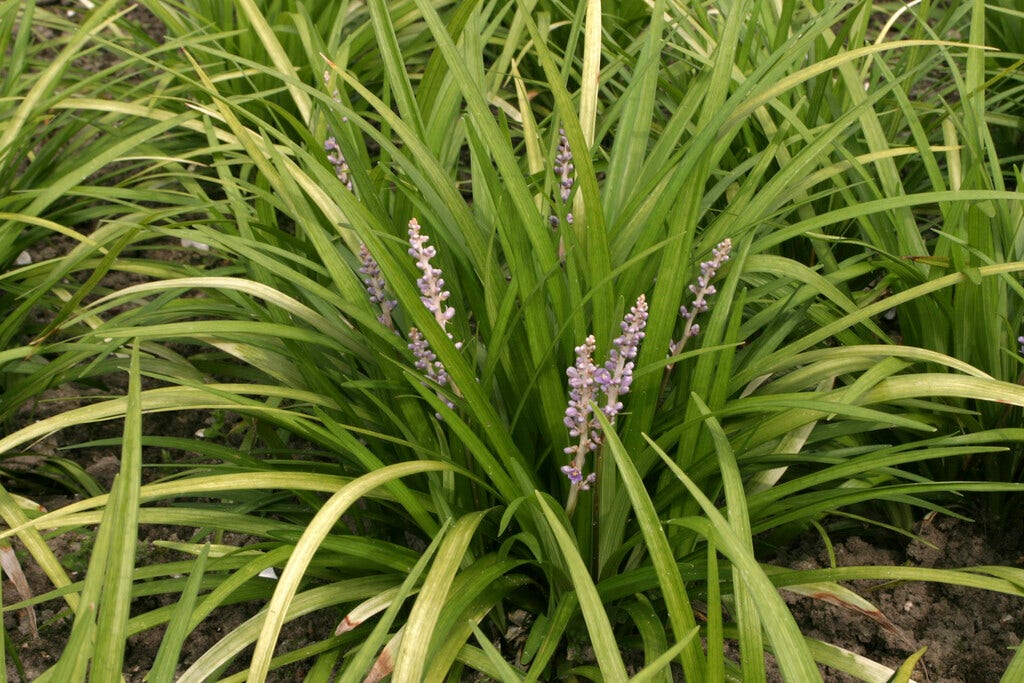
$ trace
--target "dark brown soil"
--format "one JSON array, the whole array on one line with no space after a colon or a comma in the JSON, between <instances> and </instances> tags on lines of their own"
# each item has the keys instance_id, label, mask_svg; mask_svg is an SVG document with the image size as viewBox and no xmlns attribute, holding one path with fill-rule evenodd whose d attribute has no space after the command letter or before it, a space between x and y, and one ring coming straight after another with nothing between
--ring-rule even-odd
<instances>
[{"instance_id":1,"label":"dark brown soil","mask_svg":"<svg viewBox=\"0 0 1024 683\"><path fill-rule=\"evenodd\" d=\"M1024 598L992 592L934 583L890 583L855 581L848 586L875 605L898 629L892 634L868 616L817 601L784 593L806 635L849 650L895 668L920 648L928 648L914 675L915 681L937 683L983 683L999 681L1024 634ZM953 568L987 565L1024 566L1024 539L1019 525L989 529L985 525L939 516L925 518L915 531L920 539L904 545L852 537L835 546L836 566L878 565ZM780 554L773 563L799 569L828 568L829 558L820 537L815 536ZM822 669L824 680L841 682L857 680L838 672Z\"/></svg>"}]
</instances>

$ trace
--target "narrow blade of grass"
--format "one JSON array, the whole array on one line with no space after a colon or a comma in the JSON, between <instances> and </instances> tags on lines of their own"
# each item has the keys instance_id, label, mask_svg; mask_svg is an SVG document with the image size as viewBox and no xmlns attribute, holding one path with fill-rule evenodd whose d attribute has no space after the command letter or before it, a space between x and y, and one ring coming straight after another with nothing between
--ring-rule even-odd
<instances>
[{"instance_id":1,"label":"narrow blade of grass","mask_svg":"<svg viewBox=\"0 0 1024 683\"><path fill-rule=\"evenodd\" d=\"M569 575L579 599L579 605L588 629L596 657L606 681L610 683L624 683L628 678L619 647L604 605L590 577L588 568L576 549L576 544L541 494L537 493L537 500L562 550L563 560L568 567Z\"/></svg>"},{"instance_id":2,"label":"narrow blade of grass","mask_svg":"<svg viewBox=\"0 0 1024 683\"><path fill-rule=\"evenodd\" d=\"M405 639L398 653L393 676L393 681L414 683L422 679L434 630L448 596L449 589L458 570L466 555L466 551L477 527L486 515L486 510L462 516L454 523L450 532L439 550L431 568L428 572L406 623Z\"/></svg>"},{"instance_id":3,"label":"narrow blade of grass","mask_svg":"<svg viewBox=\"0 0 1024 683\"><path fill-rule=\"evenodd\" d=\"M111 533L106 558L108 564L101 596L96 635L97 641L93 656L91 676L99 680L115 680L121 676L127 640L127 623L132 601L133 574L138 542L138 518L142 468L142 414L140 360L139 345L132 345L120 467L117 484L111 491L110 509L118 511L117 519L109 522L116 530Z\"/></svg>"},{"instance_id":4,"label":"narrow blade of grass","mask_svg":"<svg viewBox=\"0 0 1024 683\"><path fill-rule=\"evenodd\" d=\"M267 610L250 666L250 680L261 682L265 680L269 669L271 656L286 615L313 556L323 541L344 512L364 495L394 479L421 473L450 469L449 465L438 462L425 461L394 464L362 476L340 490L326 502L305 530L279 579L277 588Z\"/></svg>"},{"instance_id":5,"label":"narrow blade of grass","mask_svg":"<svg viewBox=\"0 0 1024 683\"><path fill-rule=\"evenodd\" d=\"M631 459L625 450L617 434L611 429L603 413L597 412L606 436L606 447L612 454L624 487L632 505L632 509L649 550L650 560L656 571L668 615L676 641L682 641L696 625L696 619L690 604L690 599L670 545L649 494ZM705 662L699 643L695 642L682 651L682 664L687 677L695 682L704 680Z\"/></svg>"},{"instance_id":6,"label":"narrow blade of grass","mask_svg":"<svg viewBox=\"0 0 1024 683\"><path fill-rule=\"evenodd\" d=\"M190 618L196 603L209 556L210 544L206 543L203 547L188 576L188 580L179 597L178 601L151 668L144 679L150 683L172 683L181 653L181 649L189 632Z\"/></svg>"}]
</instances>

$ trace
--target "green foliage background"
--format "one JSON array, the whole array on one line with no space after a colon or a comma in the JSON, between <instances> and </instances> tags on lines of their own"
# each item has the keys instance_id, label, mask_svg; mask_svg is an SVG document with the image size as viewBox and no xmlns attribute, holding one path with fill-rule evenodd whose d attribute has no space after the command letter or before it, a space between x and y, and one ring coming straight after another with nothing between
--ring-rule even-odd
<instances>
[{"instance_id":1,"label":"green foliage background","mask_svg":"<svg viewBox=\"0 0 1024 683\"><path fill-rule=\"evenodd\" d=\"M975 491L1004 516L1020 500L1021 444L1024 213L1020 191L1020 13L1006 4L764 2L383 2L139 2L167 27L160 41L134 27L121 2L101 2L78 25L26 2L0 3L0 266L0 417L13 426L21 407L60 386L108 386L111 376L128 377L127 391L11 430L0 441L2 457L28 453L45 434L103 420L123 422L121 472L108 493L68 458L47 458L42 474L87 497L41 516L0 488L0 514L55 587L9 609L61 598L74 614L70 641L42 681L116 680L130 634L168 625L148 680L265 680L287 662L310 660L308 680L361 680L373 668L397 681L454 680L473 669L497 680L625 679L670 681L673 661L689 681L765 680L765 651L773 652L787 680L816 681L821 663L868 680L909 680L913 663L896 671L801 634L777 589L810 586L854 607L871 606L837 582L860 577L944 581L1020 595L1024 573L1006 567L947 570L884 567L783 570L765 564L765 548L814 529L828 536L868 522L906 529L926 510L960 515L957 495ZM566 369L588 333L605 359L626 311L644 293L651 313L623 411L593 459L598 485L566 515ZM456 311L448 336L421 302L405 227L415 216L429 237ZM698 334L677 357L666 358L701 263L725 237L735 244ZM183 672L177 667L183 641L219 607L244 598L266 606ZM236 427L221 440L146 433L145 414L182 410L210 412ZM136 567L137 529L154 522L198 530L192 542L173 547L195 558ZM357 626L286 653L273 648L291 619L328 609ZM73 583L42 534L98 529L85 580ZM372 252L397 303L396 332L379 323L359 273L361 243ZM459 391L426 384L406 344L410 327L420 328ZM570 207L560 206L553 162L561 127L573 151L576 176ZM521 612L530 626L518 657L492 643ZM132 598L155 591L177 596L176 606L131 615ZM211 247L202 264L160 256L184 239ZM59 238L73 246L59 257L23 265L17 257ZM322 145L333 135L349 167L351 190L336 176ZM176 454L177 467L153 468L148 448ZM253 644L245 672L223 674ZM241 548L222 543L227 531L253 539ZM591 660L567 657L582 644L593 649ZM725 639L738 643L738 660L722 653ZM257 578L269 566L280 570L276 583ZM1005 681L1024 666L1017 654Z\"/></svg>"}]
</instances>

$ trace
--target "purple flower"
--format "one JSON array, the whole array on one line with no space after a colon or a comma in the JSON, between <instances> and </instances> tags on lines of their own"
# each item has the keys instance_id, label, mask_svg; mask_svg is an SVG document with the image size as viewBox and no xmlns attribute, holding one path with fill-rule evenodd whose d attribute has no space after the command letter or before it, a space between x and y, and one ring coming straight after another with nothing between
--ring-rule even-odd
<instances>
[{"instance_id":1,"label":"purple flower","mask_svg":"<svg viewBox=\"0 0 1024 683\"><path fill-rule=\"evenodd\" d=\"M614 345L602 370L598 372L596 380L607 398L603 411L610 421L614 421L615 416L622 410L623 404L618 400L621 395L628 393L633 379L634 361L641 341L645 335L644 329L646 325L648 314L648 308L645 295L641 294L620 325L622 334L614 340Z\"/></svg>"},{"instance_id":2,"label":"purple flower","mask_svg":"<svg viewBox=\"0 0 1024 683\"><path fill-rule=\"evenodd\" d=\"M431 264L431 260L436 254L435 247L426 245L430 238L421 233L421 227L414 217L408 223L409 247L408 253L416 259L416 265L423 274L416 281L421 294L421 300L425 307L434 314L435 319L450 340L453 335L445 329L456 311L445 303L451 294L443 288L445 283L442 277L442 271ZM417 358L416 367L425 373L428 378L443 386L449 383L449 376L443 364L430 349L426 340L418 329L412 328L410 332L410 342L409 347ZM454 404L441 394L437 394L450 408L454 408ZM457 387L452 383L452 389L456 395L461 395ZM454 342L455 349L461 349L462 342Z\"/></svg>"},{"instance_id":3,"label":"purple flower","mask_svg":"<svg viewBox=\"0 0 1024 683\"><path fill-rule=\"evenodd\" d=\"M596 378L597 367L593 363L592 358L596 345L595 336L589 335L582 346L575 347L576 361L574 366L567 369L566 373L569 379L570 399L565 413L564 424L569 430L570 436L579 439L577 445L566 448L564 452L575 456L574 461L577 468L581 468L586 453L597 449L600 439L599 424L593 416L592 405L598 389Z\"/></svg>"},{"instance_id":4,"label":"purple flower","mask_svg":"<svg viewBox=\"0 0 1024 683\"><path fill-rule=\"evenodd\" d=\"M601 410L612 423L623 407L620 397L629 391L633 378L634 363L648 318L648 308L645 295L641 294L620 325L622 334L615 339L607 361L602 368L593 363L596 342L593 335L588 336L583 344L575 349L576 359L574 366L567 369L570 396L564 419L564 423L575 443L565 448L564 452L571 457L571 462L560 469L570 480L572 488L569 510L575 505L575 492L589 489L596 479L595 472L583 478L582 471L588 454L597 450L602 442L601 426L593 412L599 391L606 398Z\"/></svg>"},{"instance_id":5,"label":"purple flower","mask_svg":"<svg viewBox=\"0 0 1024 683\"><path fill-rule=\"evenodd\" d=\"M439 377L435 368L436 356L431 350L427 341L417 327L412 327L409 332L410 342L407 347L412 351L416 360L414 364L416 368L432 379ZM440 376L444 381L437 381L441 384L445 383L446 379L446 374L442 368Z\"/></svg>"},{"instance_id":6,"label":"purple flower","mask_svg":"<svg viewBox=\"0 0 1024 683\"><path fill-rule=\"evenodd\" d=\"M410 247L408 253L416 259L416 265L422 271L422 276L416 280L421 294L421 300L428 310L434 313L435 319L451 339L451 333L447 333L446 324L454 317L455 309L445 303L451 294L444 287L445 282L442 276L442 271L432 266L431 260L436 254L435 247L426 245L430 237L421 233L421 228L416 219L409 220L408 229ZM455 343L456 348L461 348L461 343Z\"/></svg>"},{"instance_id":7,"label":"purple flower","mask_svg":"<svg viewBox=\"0 0 1024 683\"><path fill-rule=\"evenodd\" d=\"M423 373L429 379L441 386L449 384L449 376L442 362L437 359L436 354L431 350L428 342L416 326L409 329L409 342L408 347L416 359L414 366ZM438 391L438 397L442 399L449 408L454 408L454 404ZM436 414L437 419L441 419L440 415Z\"/></svg>"},{"instance_id":8,"label":"purple flower","mask_svg":"<svg viewBox=\"0 0 1024 683\"><path fill-rule=\"evenodd\" d=\"M436 355L431 350L428 342L416 327L411 327L409 333L410 342L408 346L416 358L415 367L423 372L428 378L443 386L447 384L449 380L448 375L442 363L436 359Z\"/></svg>"},{"instance_id":9,"label":"purple flower","mask_svg":"<svg viewBox=\"0 0 1024 683\"><path fill-rule=\"evenodd\" d=\"M330 136L324 143L324 148L327 153L327 159L334 167L337 177L346 187L349 191L353 191L354 187L350 175L350 170L346 160L335 138Z\"/></svg>"},{"instance_id":10,"label":"purple flower","mask_svg":"<svg viewBox=\"0 0 1024 683\"><path fill-rule=\"evenodd\" d=\"M559 175L560 185L560 196L563 203L568 202L574 182L574 176L575 168L573 162L573 155L566 135L564 129L559 128L559 144L555 159L554 171Z\"/></svg>"},{"instance_id":11,"label":"purple flower","mask_svg":"<svg viewBox=\"0 0 1024 683\"><path fill-rule=\"evenodd\" d=\"M1021 336L1017 338L1017 340L1020 345L1020 349L1019 350L1022 355L1024 355L1024 335Z\"/></svg>"},{"instance_id":12,"label":"purple flower","mask_svg":"<svg viewBox=\"0 0 1024 683\"><path fill-rule=\"evenodd\" d=\"M694 295L694 299L689 307L683 306L680 310L680 316L686 321L681 339L670 344L669 357L679 355L688 339L698 335L700 331L700 325L695 322L697 315L708 310L707 297L714 295L717 291L711 282L723 264L728 261L732 246L731 240L726 238L712 251L712 260L700 263L700 273L695 284L690 284L689 289ZM671 370L671 364L665 368Z\"/></svg>"},{"instance_id":13,"label":"purple flower","mask_svg":"<svg viewBox=\"0 0 1024 683\"><path fill-rule=\"evenodd\" d=\"M591 473L587 477L583 477L582 472L576 467L572 465L567 465L560 468L563 473L567 475L572 485L576 486L580 490L588 490L597 478L595 473Z\"/></svg>"},{"instance_id":14,"label":"purple flower","mask_svg":"<svg viewBox=\"0 0 1024 683\"><path fill-rule=\"evenodd\" d=\"M573 156L564 129L559 128L559 143L553 167L554 172L558 176L559 186L559 196L563 205L568 205L574 183L575 168L573 162ZM560 220L556 215L552 215L548 217L552 228L558 228ZM572 212L567 212L566 217L567 223L571 225L573 221Z\"/></svg>"},{"instance_id":15,"label":"purple flower","mask_svg":"<svg viewBox=\"0 0 1024 683\"><path fill-rule=\"evenodd\" d=\"M380 323L393 330L394 326L390 313L397 305L397 301L388 299L385 292L386 283L380 271L379 266L365 245L360 243L360 258L362 265L358 271L365 276L363 280L371 302L380 306L381 314L377 317Z\"/></svg>"}]
</instances>

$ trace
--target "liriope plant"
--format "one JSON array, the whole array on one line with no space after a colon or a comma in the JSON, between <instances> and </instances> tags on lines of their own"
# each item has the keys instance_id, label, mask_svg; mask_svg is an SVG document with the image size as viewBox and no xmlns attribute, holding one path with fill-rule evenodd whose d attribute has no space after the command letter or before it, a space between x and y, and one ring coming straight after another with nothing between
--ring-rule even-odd
<instances>
[{"instance_id":1,"label":"liriope plant","mask_svg":"<svg viewBox=\"0 0 1024 683\"><path fill-rule=\"evenodd\" d=\"M346 4L317 13L301 3L265 16L252 1L238 0L231 16L196 13L215 28L154 2L181 51L136 56L190 96L121 109L140 123L163 121L169 135L149 142L147 158L191 140L202 169L168 160L167 182L184 188L180 205L150 207L97 233L118 248L62 264L72 274L96 267L144 274L147 281L107 292L101 279L37 341L4 352L20 401L43 382L92 381L118 371L129 376L129 394L65 411L0 438L0 452L14 453L56 429L123 418L123 470L112 490L29 520L13 498L0 491L0 513L56 587L32 602L63 598L75 613L70 642L44 680L75 680L100 658L112 676L128 636L166 623L152 678L264 680L295 660L311 661L310 680L442 680L472 669L499 680L670 678L674 662L689 680L765 680L765 651L773 652L787 680L815 680L823 663L870 680L887 680L893 670L802 636L777 589L825 585L831 600L865 607L836 581L875 577L947 581L1020 595L1021 573L1010 569L835 568L804 572L766 566L755 550L756 536L830 525L831 514L884 500L908 510L945 509L950 491L1017 491L1016 483L931 481L904 468L946 458L990 458L1023 438L1020 429L971 421L971 407L996 402L1019 415L1024 389L973 357L961 358L933 311L948 311L957 291L997 283L985 304L1008 320L1001 335L988 330L1008 369L1017 367L1015 280L1024 264L976 244L977 266L942 268L955 237L921 230L920 222L937 203L948 215L990 207L1008 235L1022 195L997 184L955 185L940 158L955 152L944 130L973 120L957 109L937 124L911 105L908 93L942 59L975 76L974 49L923 33L898 41L867 41L873 23L866 4L822 12L741 2L713 11L688 3L654 2L642 21L625 23L625 9L586 3L570 14L546 3L435 6L426 2ZM145 433L145 414L181 409L244 416L234 445ZM182 671L176 669L182 641L220 607L242 598L263 601L263 610ZM135 528L157 522L214 532L172 547L195 558L134 567ZM82 584L74 585L40 534L97 525L100 548ZM292 653L274 647L295 618L328 609L340 624ZM207 269L144 259L145 249L171 237L210 246ZM144 448L180 453L184 462L172 476L142 483ZM123 608L157 579L180 604L132 616ZM915 344L895 345L884 315L892 309ZM254 539L247 547L220 543L222 531ZM221 674L252 645L241 672ZM724 655L726 639L739 643L737 662Z\"/></svg>"}]
</instances>

